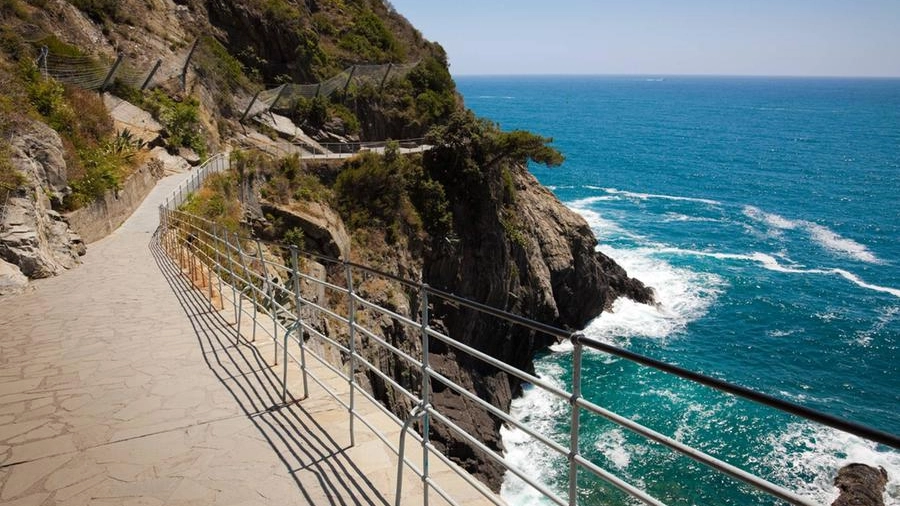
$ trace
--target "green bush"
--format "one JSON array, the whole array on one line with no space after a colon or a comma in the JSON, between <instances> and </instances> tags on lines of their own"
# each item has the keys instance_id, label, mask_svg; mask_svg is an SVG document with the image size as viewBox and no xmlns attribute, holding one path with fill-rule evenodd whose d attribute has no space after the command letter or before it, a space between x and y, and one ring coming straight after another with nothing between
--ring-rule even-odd
<instances>
[{"instance_id":1,"label":"green bush","mask_svg":"<svg viewBox=\"0 0 900 506\"><path fill-rule=\"evenodd\" d=\"M110 144L79 150L78 155L85 175L70 181L70 186L73 190L72 194L68 195L64 205L69 209L74 209L102 198L108 190L118 190L123 173L123 168L128 162L125 153L117 150Z\"/></svg>"},{"instance_id":2,"label":"green bush","mask_svg":"<svg viewBox=\"0 0 900 506\"><path fill-rule=\"evenodd\" d=\"M208 219L232 232L237 232L240 228L240 221L242 213L241 205L238 199L237 181L232 173L217 173L209 176L199 190L190 195L181 208L185 212Z\"/></svg>"},{"instance_id":3,"label":"green bush","mask_svg":"<svg viewBox=\"0 0 900 506\"><path fill-rule=\"evenodd\" d=\"M300 250L305 250L305 235L302 229L298 227L295 227L285 232L282 238L282 242L286 244L296 246Z\"/></svg>"},{"instance_id":4,"label":"green bush","mask_svg":"<svg viewBox=\"0 0 900 506\"><path fill-rule=\"evenodd\" d=\"M174 100L159 89L153 91L144 103L165 128L168 135L168 143L171 148L186 147L194 150L201 158L206 156L207 148L204 139L203 131L199 118L199 103L195 97L188 97L179 102Z\"/></svg>"},{"instance_id":5,"label":"green bush","mask_svg":"<svg viewBox=\"0 0 900 506\"><path fill-rule=\"evenodd\" d=\"M436 237L445 237L452 229L452 217L446 196L441 184L428 176L422 167L420 158L399 154L398 146L395 142L388 145L383 156L369 151L348 161L336 181L334 188L338 208L345 222L353 229L385 229L388 242L396 242L402 237L420 237L426 232Z\"/></svg>"}]
</instances>

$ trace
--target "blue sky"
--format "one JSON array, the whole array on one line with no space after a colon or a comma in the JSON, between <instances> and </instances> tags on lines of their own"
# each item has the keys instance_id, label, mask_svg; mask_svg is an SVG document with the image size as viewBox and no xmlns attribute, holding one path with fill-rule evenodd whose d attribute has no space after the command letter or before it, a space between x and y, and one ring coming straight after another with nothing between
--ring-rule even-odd
<instances>
[{"instance_id":1,"label":"blue sky","mask_svg":"<svg viewBox=\"0 0 900 506\"><path fill-rule=\"evenodd\" d=\"M408 18L430 40L437 41L448 51L452 74L687 74L865 76L900 76L900 0L584 0L522 0L516 1L482 0L390 0L396 10Z\"/></svg>"}]
</instances>

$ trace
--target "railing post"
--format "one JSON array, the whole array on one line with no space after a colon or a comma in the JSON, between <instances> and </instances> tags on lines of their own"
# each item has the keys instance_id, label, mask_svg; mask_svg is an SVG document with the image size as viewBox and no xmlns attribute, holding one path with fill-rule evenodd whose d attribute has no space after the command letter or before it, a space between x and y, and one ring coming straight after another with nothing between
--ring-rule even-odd
<instances>
[{"instance_id":1,"label":"railing post","mask_svg":"<svg viewBox=\"0 0 900 506\"><path fill-rule=\"evenodd\" d=\"M301 303L300 276L299 272L298 249L296 245L291 245L291 263L293 279L293 288L295 299L296 324L298 332L296 334L300 348L301 370L302 374L304 398L308 398L308 386L304 336L304 331L301 308Z\"/></svg>"},{"instance_id":2,"label":"railing post","mask_svg":"<svg viewBox=\"0 0 900 506\"><path fill-rule=\"evenodd\" d=\"M421 309L422 359L422 388L421 397L424 408L422 415L422 467L423 499L423 505L428 506L429 500L429 486L428 482L429 472L429 452L428 448L430 427L430 415L429 411L430 403L429 335L428 334L429 318L428 285L423 283L420 287Z\"/></svg>"},{"instance_id":3,"label":"railing post","mask_svg":"<svg viewBox=\"0 0 900 506\"><path fill-rule=\"evenodd\" d=\"M231 277L228 284L232 290L232 300L235 310L235 320L236 322L238 317L237 312L237 304L238 296L237 298L236 277L234 274L235 264L232 257L230 244L229 243L229 235L227 229L223 231L222 241L224 245L228 263L228 267L227 270ZM223 310L224 308L224 302L223 304Z\"/></svg>"},{"instance_id":4,"label":"railing post","mask_svg":"<svg viewBox=\"0 0 900 506\"><path fill-rule=\"evenodd\" d=\"M348 313L349 331L348 329L349 369L348 380L350 389L349 394L349 408L350 446L355 446L354 424L355 394L354 395L355 385L356 353L355 346L355 316L356 308L351 266L348 262L344 261L347 288L348 292Z\"/></svg>"},{"instance_id":5,"label":"railing post","mask_svg":"<svg viewBox=\"0 0 900 506\"><path fill-rule=\"evenodd\" d=\"M274 330L273 334L273 338L274 358L273 356L274 365L278 365L278 360L277 325L275 320L274 299L274 295L265 262L261 245L261 241L257 238L256 242L257 256L260 262L260 266L262 270L265 282L265 292L269 299L269 309L271 312ZM254 312L254 320L256 320L256 312ZM255 326L254 328L254 337L255 335Z\"/></svg>"},{"instance_id":6,"label":"railing post","mask_svg":"<svg viewBox=\"0 0 900 506\"><path fill-rule=\"evenodd\" d=\"M253 324L251 342L255 342L256 328L256 294L256 289L253 283L252 277L250 276L245 257L246 255L241 244L240 235L235 231L234 236L238 250L238 254L243 272L244 278L248 285L241 290L241 303L239 307L238 330L238 335L241 336L241 328L240 324L243 311L242 304L244 296L242 292L248 288L251 288L253 295L253 311L254 309Z\"/></svg>"},{"instance_id":7,"label":"railing post","mask_svg":"<svg viewBox=\"0 0 900 506\"><path fill-rule=\"evenodd\" d=\"M212 257L211 252L207 251L204 256L207 263L207 267L206 271L208 288L208 293L211 310L215 310L213 299L213 291L212 268Z\"/></svg>"},{"instance_id":8,"label":"railing post","mask_svg":"<svg viewBox=\"0 0 900 506\"><path fill-rule=\"evenodd\" d=\"M574 346L573 355L573 379L572 394L570 400L571 415L570 432L570 451L568 456L569 464L569 481L568 485L569 503L570 506L576 506L577 502L577 477L578 465L575 459L579 452L580 416L580 406L576 403L581 397L581 384L582 362L583 346L580 341L581 333L576 333L571 338Z\"/></svg>"},{"instance_id":9,"label":"railing post","mask_svg":"<svg viewBox=\"0 0 900 506\"><path fill-rule=\"evenodd\" d=\"M218 289L219 301L221 306L221 310L224 310L223 287L223 267L222 257L220 249L222 240L219 235L219 226L215 223L212 224L213 230L213 240L215 255L216 274L218 281Z\"/></svg>"}]
</instances>

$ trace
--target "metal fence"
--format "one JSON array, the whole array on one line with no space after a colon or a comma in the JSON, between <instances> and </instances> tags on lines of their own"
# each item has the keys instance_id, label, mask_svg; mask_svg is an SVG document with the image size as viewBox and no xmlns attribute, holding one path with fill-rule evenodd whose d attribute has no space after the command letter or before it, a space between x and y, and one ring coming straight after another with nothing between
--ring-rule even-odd
<instances>
[{"instance_id":1,"label":"metal fence","mask_svg":"<svg viewBox=\"0 0 900 506\"><path fill-rule=\"evenodd\" d=\"M346 91L352 86L362 86L369 85L381 88L390 80L404 77L420 63L418 62L404 64L354 65L345 69L338 74L322 82L309 84L301 84L287 83L274 88L261 91L254 96L241 118L251 117L272 109L289 109L301 98L327 97L340 90Z\"/></svg>"},{"instance_id":2,"label":"metal fence","mask_svg":"<svg viewBox=\"0 0 900 506\"><path fill-rule=\"evenodd\" d=\"M341 259L305 253L294 246L264 242L232 232L203 219L178 210L191 191L198 189L207 175L227 169L228 157L218 156L211 159L160 208L160 242L170 256L207 279L208 296L221 302L219 308L234 312L240 330L242 320L252 324L252 339L259 334L274 343L276 358L282 361L282 399L288 398L287 368L291 363L302 371L304 396L311 381L319 385L349 412L351 445L354 437L354 420L368 427L399 456L397 501L402 493L402 466L407 466L421 478L427 496L431 490L451 504L458 504L429 473L429 459L438 459L451 467L495 505L505 504L488 489L453 463L430 438L431 427L440 426L538 491L556 505L575 505L578 501L578 474L588 472L645 505L665 504L638 486L628 482L591 460L582 450L579 435L582 414L593 414L748 485L763 494L797 505L817 504L808 498L603 407L581 392L582 360L585 349L596 350L741 397L899 449L900 438L688 370L494 308L415 282ZM525 371L514 368L440 330L432 318L437 309L463 311L572 343L572 384L564 389ZM485 399L452 381L440 367L431 363L429 350L436 345L473 358L496 371L502 371L567 402L569 409L569 442L565 445L499 409ZM535 441L568 460L568 489L562 496L505 459L503 455L464 430L451 414L443 412L431 403L435 384L440 384L508 425L522 430ZM404 419L383 405L357 381L356 370L378 378L409 405L416 408ZM366 397L403 428L398 442L386 436L355 410L357 396ZM393 285L411 301L409 310L392 309L373 302L361 285L377 281ZM349 384L349 399L345 401L312 372L309 363L316 362ZM419 341L414 347L386 339L374 322L388 321ZM377 367L378 357L387 354L409 374L403 375ZM422 453L420 466L406 455L406 437L413 437ZM313 273L311 265L321 265L330 276Z\"/></svg>"}]
</instances>

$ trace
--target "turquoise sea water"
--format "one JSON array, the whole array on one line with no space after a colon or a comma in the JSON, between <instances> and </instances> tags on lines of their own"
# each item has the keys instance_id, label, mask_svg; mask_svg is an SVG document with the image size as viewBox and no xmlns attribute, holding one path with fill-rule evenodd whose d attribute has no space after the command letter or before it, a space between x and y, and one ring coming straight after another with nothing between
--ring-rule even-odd
<instances>
[{"instance_id":1,"label":"turquoise sea water","mask_svg":"<svg viewBox=\"0 0 900 506\"><path fill-rule=\"evenodd\" d=\"M532 167L532 172L564 202L587 218L599 239L599 249L616 259L630 273L656 288L660 306L653 308L622 301L587 327L587 335L896 434L900 428L900 80L677 77L622 77L463 77L456 80L469 108L508 129L523 128L552 138L568 159L561 168ZM587 357L585 389L595 402L826 504L836 496L830 480L839 466L854 460L884 466L891 476L888 504L900 504L900 453L596 353ZM776 504L723 477L597 418L584 418L580 446L607 469L643 487L668 504ZM509 458L562 494L567 476L566 460L542 450L519 430L503 433ZM531 388L513 407L520 418L567 443L568 407ZM540 376L564 384L570 380L571 351L560 345L536 363ZM622 495L584 475L579 484L582 505L631 504ZM528 487L509 477L502 491L511 504L546 504Z\"/></svg>"}]
</instances>

